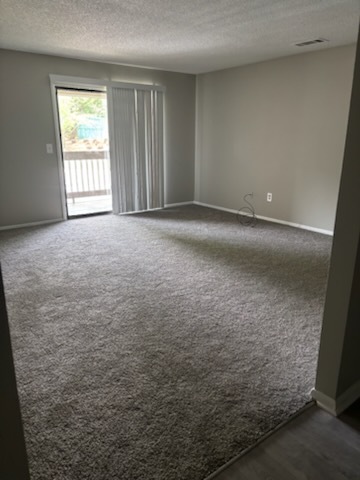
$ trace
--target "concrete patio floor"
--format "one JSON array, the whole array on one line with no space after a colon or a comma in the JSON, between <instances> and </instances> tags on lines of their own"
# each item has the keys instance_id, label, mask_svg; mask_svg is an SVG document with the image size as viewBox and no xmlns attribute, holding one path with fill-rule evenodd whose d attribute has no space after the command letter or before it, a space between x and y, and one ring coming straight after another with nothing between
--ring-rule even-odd
<instances>
[{"instance_id":1,"label":"concrete patio floor","mask_svg":"<svg viewBox=\"0 0 360 480\"><path fill-rule=\"evenodd\" d=\"M71 217L89 214L109 212L113 211L112 210L112 199L111 195L106 195L102 196L97 196L81 197L73 199L68 199L67 202L68 216Z\"/></svg>"}]
</instances>

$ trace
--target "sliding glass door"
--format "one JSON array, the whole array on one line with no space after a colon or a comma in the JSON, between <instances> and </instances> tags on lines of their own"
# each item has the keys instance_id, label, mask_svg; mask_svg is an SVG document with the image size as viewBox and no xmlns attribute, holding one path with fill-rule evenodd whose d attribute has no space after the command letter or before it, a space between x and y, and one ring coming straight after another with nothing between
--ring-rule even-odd
<instances>
[{"instance_id":1,"label":"sliding glass door","mask_svg":"<svg viewBox=\"0 0 360 480\"><path fill-rule=\"evenodd\" d=\"M63 166L66 196L66 204L68 217L73 217L111 212L112 208L111 177L109 147L107 100L106 92L67 88L56 88L61 141Z\"/></svg>"},{"instance_id":2,"label":"sliding glass door","mask_svg":"<svg viewBox=\"0 0 360 480\"><path fill-rule=\"evenodd\" d=\"M60 187L63 213L63 218L68 218L112 212L116 214L164 208L164 88L160 86L123 83L54 75L50 75L54 112L54 119L57 126L57 145Z\"/></svg>"}]
</instances>

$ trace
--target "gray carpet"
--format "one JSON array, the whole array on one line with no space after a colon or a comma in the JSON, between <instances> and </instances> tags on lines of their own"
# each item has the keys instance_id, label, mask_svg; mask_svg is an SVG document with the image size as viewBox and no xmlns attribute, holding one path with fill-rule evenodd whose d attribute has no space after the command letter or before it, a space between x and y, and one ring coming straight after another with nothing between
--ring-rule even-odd
<instances>
[{"instance_id":1,"label":"gray carpet","mask_svg":"<svg viewBox=\"0 0 360 480\"><path fill-rule=\"evenodd\" d=\"M0 233L0 247L22 412L33 480L201 480L303 406L314 383L331 237L264 222L253 228L241 227L234 215L193 206L145 214L86 218L42 227L9 231Z\"/></svg>"}]
</instances>

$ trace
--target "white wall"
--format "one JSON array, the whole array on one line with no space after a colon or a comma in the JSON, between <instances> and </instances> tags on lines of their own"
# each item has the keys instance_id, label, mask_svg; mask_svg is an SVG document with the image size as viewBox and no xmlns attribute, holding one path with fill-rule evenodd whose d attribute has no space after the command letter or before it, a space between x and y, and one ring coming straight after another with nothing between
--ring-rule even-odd
<instances>
[{"instance_id":1,"label":"white wall","mask_svg":"<svg viewBox=\"0 0 360 480\"><path fill-rule=\"evenodd\" d=\"M49 81L49 74L65 75L142 83L155 83L166 87L165 112L166 129L165 136L166 153L165 203L192 201L194 197L195 76L154 70L128 67L42 55L31 54L0 49L0 79L1 83L0 112L0 227L5 226L56 219L61 217L61 204L57 161L56 154L47 156L45 146L48 142L55 145L55 131Z\"/></svg>"},{"instance_id":2,"label":"white wall","mask_svg":"<svg viewBox=\"0 0 360 480\"><path fill-rule=\"evenodd\" d=\"M195 200L206 203L236 210L243 204L242 197L249 192L254 192L254 204L257 214L282 220L329 230L333 229L347 125L356 46L352 45L289 57L197 76L196 149ZM273 192L273 203L266 202L266 192Z\"/></svg>"}]
</instances>

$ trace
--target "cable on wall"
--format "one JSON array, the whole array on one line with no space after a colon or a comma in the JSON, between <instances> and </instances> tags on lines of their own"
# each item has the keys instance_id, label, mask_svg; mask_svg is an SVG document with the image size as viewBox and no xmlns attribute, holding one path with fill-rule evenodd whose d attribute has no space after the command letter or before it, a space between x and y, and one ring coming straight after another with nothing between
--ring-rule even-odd
<instances>
[{"instance_id":1,"label":"cable on wall","mask_svg":"<svg viewBox=\"0 0 360 480\"><path fill-rule=\"evenodd\" d=\"M255 210L253 206L249 200L247 199L253 197L253 193L249 193L244 195L243 199L246 204L239 209L237 213L237 218L241 225L246 226L254 227L255 226L257 222L257 218L255 214Z\"/></svg>"}]
</instances>

